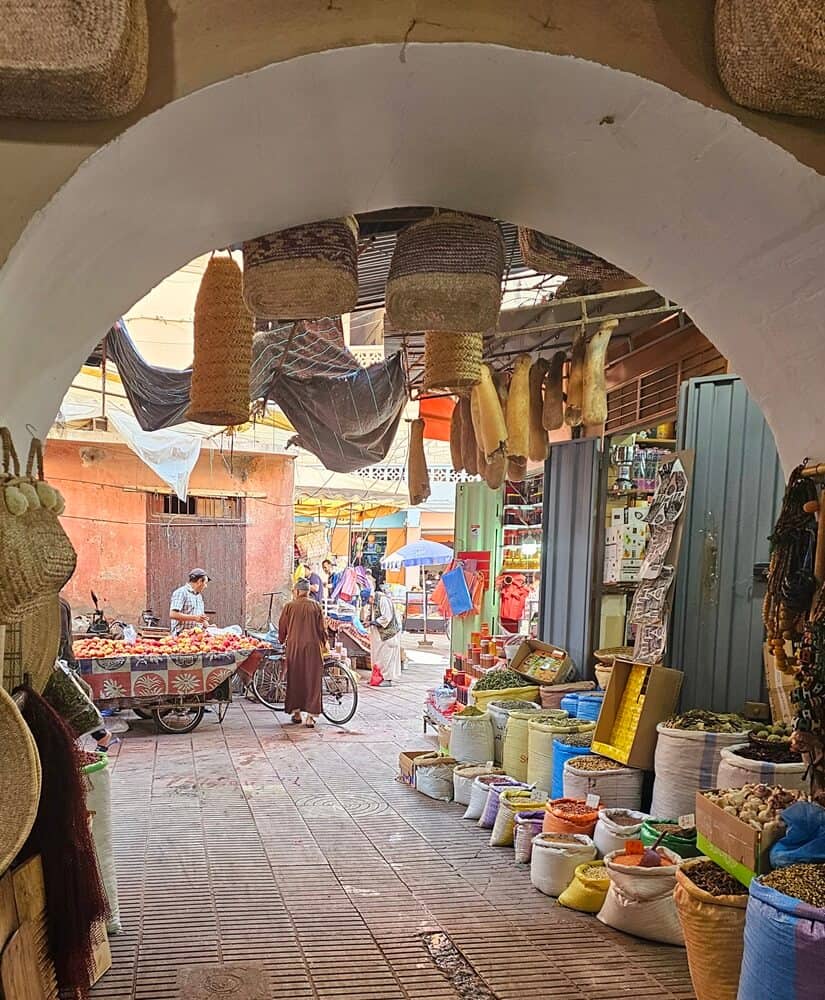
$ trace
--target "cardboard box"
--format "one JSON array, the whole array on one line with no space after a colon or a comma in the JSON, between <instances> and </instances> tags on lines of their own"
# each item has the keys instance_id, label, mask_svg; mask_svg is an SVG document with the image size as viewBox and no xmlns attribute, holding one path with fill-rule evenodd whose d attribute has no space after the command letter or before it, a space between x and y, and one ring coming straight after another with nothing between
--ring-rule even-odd
<instances>
[{"instance_id":1,"label":"cardboard box","mask_svg":"<svg viewBox=\"0 0 825 1000\"><path fill-rule=\"evenodd\" d=\"M423 755L431 755L435 752L432 746L424 750L406 751L401 752L399 756L399 773L398 780L413 787L415 786L415 759Z\"/></svg>"},{"instance_id":2,"label":"cardboard box","mask_svg":"<svg viewBox=\"0 0 825 1000\"><path fill-rule=\"evenodd\" d=\"M776 830L771 836L767 836L708 800L700 791L696 792L695 816L697 833L697 846L704 853L745 885L749 884L752 879L771 870L769 855L771 847L783 834Z\"/></svg>"},{"instance_id":3,"label":"cardboard box","mask_svg":"<svg viewBox=\"0 0 825 1000\"><path fill-rule=\"evenodd\" d=\"M620 582L634 582L638 580L642 564L642 559L623 559L620 565Z\"/></svg>"},{"instance_id":4,"label":"cardboard box","mask_svg":"<svg viewBox=\"0 0 825 1000\"><path fill-rule=\"evenodd\" d=\"M527 639L522 642L509 664L509 668L535 683L546 685L565 682L571 673L572 663L567 652L559 647L551 645L535 639ZM547 654L552 660L547 669L535 674L529 674L522 671L521 666L530 655L536 652Z\"/></svg>"},{"instance_id":5,"label":"cardboard box","mask_svg":"<svg viewBox=\"0 0 825 1000\"><path fill-rule=\"evenodd\" d=\"M657 737L656 726L675 712L683 679L683 672L661 666L636 664L631 661L616 659L595 730L592 747L594 752L635 768L652 769Z\"/></svg>"}]
</instances>

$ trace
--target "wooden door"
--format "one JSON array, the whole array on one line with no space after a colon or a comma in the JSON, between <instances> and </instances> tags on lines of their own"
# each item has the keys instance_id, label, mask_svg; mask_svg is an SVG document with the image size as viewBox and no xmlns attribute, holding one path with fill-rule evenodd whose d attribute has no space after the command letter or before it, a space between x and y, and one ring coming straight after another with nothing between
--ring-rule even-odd
<instances>
[{"instance_id":1,"label":"wooden door","mask_svg":"<svg viewBox=\"0 0 825 1000\"><path fill-rule=\"evenodd\" d=\"M245 503L243 498L217 498L190 496L186 502L179 501L177 497L151 493L147 497L147 604L161 620L161 625L169 626L170 597L173 591L187 581L190 570L196 567L204 568L211 578L205 597L205 610L216 612L210 619L216 626L245 625L246 568Z\"/></svg>"}]
</instances>

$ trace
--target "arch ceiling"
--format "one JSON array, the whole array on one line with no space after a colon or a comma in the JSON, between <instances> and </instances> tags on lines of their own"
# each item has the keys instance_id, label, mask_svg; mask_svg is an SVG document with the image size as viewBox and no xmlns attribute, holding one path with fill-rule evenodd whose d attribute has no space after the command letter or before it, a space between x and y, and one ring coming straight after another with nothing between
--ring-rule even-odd
<instances>
[{"instance_id":1,"label":"arch ceiling","mask_svg":"<svg viewBox=\"0 0 825 1000\"><path fill-rule=\"evenodd\" d=\"M307 55L229 79L174 101L136 124L91 156L30 223L0 271L0 415L21 434L28 423L44 434L85 354L119 315L168 273L207 249L309 220L404 205L440 205L492 215L551 232L615 262L679 302L743 376L772 424L786 467L807 454L820 458L825 416L817 402L825 366L825 340L821 332L825 265L825 178L736 120L643 78L583 59L476 44L409 45L402 62L397 45L374 45Z\"/></svg>"}]
</instances>

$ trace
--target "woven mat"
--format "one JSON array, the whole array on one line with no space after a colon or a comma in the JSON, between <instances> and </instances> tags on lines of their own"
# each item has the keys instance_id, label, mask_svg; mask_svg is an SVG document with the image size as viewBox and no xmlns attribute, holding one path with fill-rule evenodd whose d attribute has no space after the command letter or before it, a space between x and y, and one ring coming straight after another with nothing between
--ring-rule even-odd
<instances>
[{"instance_id":1,"label":"woven mat","mask_svg":"<svg viewBox=\"0 0 825 1000\"><path fill-rule=\"evenodd\" d=\"M247 963L243 964L213 965L199 965L178 970L178 987L181 1000L269 1000L270 995L268 975L262 963Z\"/></svg>"}]
</instances>

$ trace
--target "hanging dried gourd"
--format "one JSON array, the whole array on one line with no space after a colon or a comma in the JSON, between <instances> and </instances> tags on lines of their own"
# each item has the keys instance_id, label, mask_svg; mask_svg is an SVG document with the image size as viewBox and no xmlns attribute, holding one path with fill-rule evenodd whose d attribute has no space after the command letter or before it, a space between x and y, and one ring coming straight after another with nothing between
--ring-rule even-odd
<instances>
[{"instance_id":1,"label":"hanging dried gourd","mask_svg":"<svg viewBox=\"0 0 825 1000\"><path fill-rule=\"evenodd\" d=\"M453 410L450 427L450 451L453 468L457 473L465 469L462 454L462 409L460 405L460 401L457 401Z\"/></svg>"},{"instance_id":2,"label":"hanging dried gourd","mask_svg":"<svg viewBox=\"0 0 825 1000\"><path fill-rule=\"evenodd\" d=\"M424 446L424 430L425 422L422 418L411 421L409 442L408 481L411 505L417 506L429 498L431 491Z\"/></svg>"},{"instance_id":3,"label":"hanging dried gourd","mask_svg":"<svg viewBox=\"0 0 825 1000\"><path fill-rule=\"evenodd\" d=\"M232 426L245 423L249 418L250 398L250 375L254 329L253 320L243 301L241 269L231 257L213 256L207 264L196 299L194 314L194 349L190 401L185 419L209 425Z\"/></svg>"},{"instance_id":4,"label":"hanging dried gourd","mask_svg":"<svg viewBox=\"0 0 825 1000\"><path fill-rule=\"evenodd\" d=\"M571 427L581 426L582 419L584 364L587 344L585 332L582 331L576 335L572 347L571 362L567 385L567 397L565 411L565 423Z\"/></svg>"},{"instance_id":5,"label":"hanging dried gourd","mask_svg":"<svg viewBox=\"0 0 825 1000\"><path fill-rule=\"evenodd\" d=\"M528 354L521 354L516 359L512 376L510 381L507 408L507 453L508 457L526 460L529 454L530 438L530 377L531 359Z\"/></svg>"},{"instance_id":6,"label":"hanging dried gourd","mask_svg":"<svg viewBox=\"0 0 825 1000\"><path fill-rule=\"evenodd\" d=\"M496 490L501 487L505 479L507 464L507 460L503 449L500 449L492 455L486 463L485 471L484 475L485 481L490 489Z\"/></svg>"},{"instance_id":7,"label":"hanging dried gourd","mask_svg":"<svg viewBox=\"0 0 825 1000\"><path fill-rule=\"evenodd\" d=\"M512 482L517 483L523 482L526 477L527 467L527 459L511 458L507 459L507 479Z\"/></svg>"},{"instance_id":8,"label":"hanging dried gourd","mask_svg":"<svg viewBox=\"0 0 825 1000\"><path fill-rule=\"evenodd\" d=\"M583 424L587 426L596 426L604 424L607 419L607 398L605 368L607 350L612 333L618 325L618 320L605 320L587 344L584 365L582 419Z\"/></svg>"},{"instance_id":9,"label":"hanging dried gourd","mask_svg":"<svg viewBox=\"0 0 825 1000\"><path fill-rule=\"evenodd\" d=\"M486 364L481 366L480 381L472 390L471 399L471 414L477 441L487 458L491 456L503 446L507 439L507 427L490 368Z\"/></svg>"},{"instance_id":10,"label":"hanging dried gourd","mask_svg":"<svg viewBox=\"0 0 825 1000\"><path fill-rule=\"evenodd\" d=\"M539 357L531 366L529 374L530 398L529 439L529 458L536 462L545 462L547 455L549 442L547 432L542 423L543 405L543 389L545 378L549 371L550 366L548 360Z\"/></svg>"},{"instance_id":11,"label":"hanging dried gourd","mask_svg":"<svg viewBox=\"0 0 825 1000\"><path fill-rule=\"evenodd\" d=\"M478 475L477 445L473 426L469 396L465 396L460 399L461 415L462 442L461 447L463 466L469 475Z\"/></svg>"},{"instance_id":12,"label":"hanging dried gourd","mask_svg":"<svg viewBox=\"0 0 825 1000\"><path fill-rule=\"evenodd\" d=\"M557 430L563 426L564 416L563 372L567 354L563 351L557 351L549 363L549 370L545 380L545 385L542 415L542 423L545 430L549 432Z\"/></svg>"}]
</instances>

